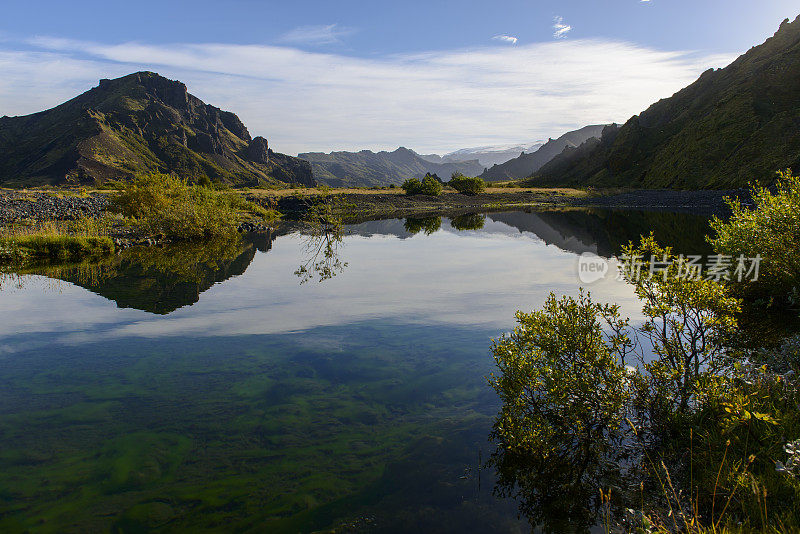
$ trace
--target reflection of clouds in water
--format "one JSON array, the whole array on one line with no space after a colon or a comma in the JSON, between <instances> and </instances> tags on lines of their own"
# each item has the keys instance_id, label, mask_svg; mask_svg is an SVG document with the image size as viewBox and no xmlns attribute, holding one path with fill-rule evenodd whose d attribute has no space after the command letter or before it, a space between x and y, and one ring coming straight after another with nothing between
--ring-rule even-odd
<instances>
[{"instance_id":1,"label":"reflection of clouds in water","mask_svg":"<svg viewBox=\"0 0 800 534\"><path fill-rule=\"evenodd\" d=\"M299 285L293 273L302 252L301 241L297 234L279 237L270 253L258 254L244 274L213 286L202 295L198 303L163 317L129 309L117 309L114 303L66 283L62 293L44 292L32 286L2 295L2 307L7 318L0 326L0 336L14 338L1 345L7 351L21 349L19 334L62 332L57 341L72 344L131 336L154 338L176 335L211 336L284 333L379 318L409 323L471 325L507 330L514 324L514 311L537 308L550 292L576 294L578 289L575 255L546 244L532 234L505 231L489 220L485 230L454 233L447 230L403 240L385 236L369 238L357 235L345 237L344 258L350 265L338 277L324 282ZM638 315L639 305L630 287L611 278L590 285L594 300L621 303L624 315Z\"/></svg>"}]
</instances>

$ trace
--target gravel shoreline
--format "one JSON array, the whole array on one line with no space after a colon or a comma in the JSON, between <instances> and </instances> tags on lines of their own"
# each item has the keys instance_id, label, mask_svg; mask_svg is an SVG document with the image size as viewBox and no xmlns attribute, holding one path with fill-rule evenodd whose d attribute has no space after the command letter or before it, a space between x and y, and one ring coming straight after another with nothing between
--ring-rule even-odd
<instances>
[{"instance_id":1,"label":"gravel shoreline","mask_svg":"<svg viewBox=\"0 0 800 534\"><path fill-rule=\"evenodd\" d=\"M68 194L54 194L42 192L34 192L0 191L0 226L22 220L48 221L53 220L73 220L86 217L93 218L100 217L108 208L108 195L96 193L85 196L72 196Z\"/></svg>"},{"instance_id":2,"label":"gravel shoreline","mask_svg":"<svg viewBox=\"0 0 800 534\"><path fill-rule=\"evenodd\" d=\"M615 194L571 199L570 206L615 209L630 209L648 211L665 211L703 215L719 215L723 216L729 214L729 210L725 201L726 197L739 199L743 205L752 206L750 191L745 189L735 190L709 190L687 191L663 190L638 190Z\"/></svg>"},{"instance_id":3,"label":"gravel shoreline","mask_svg":"<svg viewBox=\"0 0 800 534\"><path fill-rule=\"evenodd\" d=\"M707 190L697 191L641 190L581 197L510 190L509 192L485 194L470 196L450 193L437 197L395 195L376 193L342 195L337 203L343 212L385 214L420 211L432 212L451 209L479 211L489 209L493 210L526 206L558 206L681 212L706 215L724 215L728 212L724 197L737 197L745 204L751 203L748 190ZM71 194L6 190L0 192L0 226L24 220L46 221L55 220L73 220L85 217L93 218L102 216L109 206L108 195L101 193L93 193L86 196L75 196ZM309 205L306 199L289 196L268 205L287 213L306 210Z\"/></svg>"}]
</instances>

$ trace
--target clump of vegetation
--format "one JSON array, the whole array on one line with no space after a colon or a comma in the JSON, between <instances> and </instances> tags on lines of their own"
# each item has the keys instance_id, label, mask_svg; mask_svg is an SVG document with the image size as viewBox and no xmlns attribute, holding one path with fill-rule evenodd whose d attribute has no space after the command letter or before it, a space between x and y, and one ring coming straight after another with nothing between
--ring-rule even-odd
<instances>
[{"instance_id":1,"label":"clump of vegetation","mask_svg":"<svg viewBox=\"0 0 800 534\"><path fill-rule=\"evenodd\" d=\"M189 184L186 180L174 175L152 173L137 176L134 180L122 184L122 190L111 198L113 207L141 231L151 235L161 235L174 239L186 239L219 236L228 234L233 231L243 212L264 217L270 217L274 215L263 208L244 199L234 192L217 190L197 184Z\"/></svg>"},{"instance_id":2,"label":"clump of vegetation","mask_svg":"<svg viewBox=\"0 0 800 534\"><path fill-rule=\"evenodd\" d=\"M402 187L407 195L414 195L419 194L431 196L438 196L442 193L443 187L441 182L431 175L427 175L421 180L414 178L408 179L403 182Z\"/></svg>"},{"instance_id":3,"label":"clump of vegetation","mask_svg":"<svg viewBox=\"0 0 800 534\"><path fill-rule=\"evenodd\" d=\"M750 209L737 200L727 200L733 216L727 221L715 217L711 225L717 236L709 240L719 253L735 257L742 255L749 258L761 257L758 282L737 285L739 290L746 291L748 295L773 301L777 304L787 304L789 298L797 302L800 295L800 211L800 177L792 175L790 170L778 172L779 178L773 191L767 188L752 188L752 198L755 209Z\"/></svg>"},{"instance_id":4,"label":"clump of vegetation","mask_svg":"<svg viewBox=\"0 0 800 534\"><path fill-rule=\"evenodd\" d=\"M28 226L16 225L4 228L0 234L0 264L18 266L32 263L45 263L74 261L85 258L98 258L108 255L114 251L114 242L108 235L108 222L106 218L98 220L94 219L82 219L74 221L54 221Z\"/></svg>"},{"instance_id":5,"label":"clump of vegetation","mask_svg":"<svg viewBox=\"0 0 800 534\"><path fill-rule=\"evenodd\" d=\"M457 172L451 176L451 179L448 183L449 186L455 189L460 193L467 195L476 195L484 191L486 187L484 180L479 177L469 177Z\"/></svg>"},{"instance_id":6,"label":"clump of vegetation","mask_svg":"<svg viewBox=\"0 0 800 534\"><path fill-rule=\"evenodd\" d=\"M652 235L628 246L620 257L624 275L642 301L644 320L637 328L620 318L616 307L597 304L583 293L577 298L551 296L540 311L517 314L518 328L495 342L493 350L499 373L488 379L503 401L492 435L498 446L491 460L498 470L500 492L521 497L521 510L535 521L553 527L550 517L571 517L571 528L588 528L601 520L610 528L612 515L624 531L655 532L788 531L800 528L800 444L800 334L790 335L776 348L768 336L745 334L741 321L742 299L751 294L737 281L690 276L690 260L659 246ZM773 290L796 282L790 266L800 248L795 235L784 236L798 219L799 180L784 172L776 194L759 189L753 213L734 203L734 217L727 223L715 220L717 253L763 255L768 278L762 282ZM656 257L662 269L648 273L650 257ZM752 339L760 339L763 348L754 347Z\"/></svg>"}]
</instances>

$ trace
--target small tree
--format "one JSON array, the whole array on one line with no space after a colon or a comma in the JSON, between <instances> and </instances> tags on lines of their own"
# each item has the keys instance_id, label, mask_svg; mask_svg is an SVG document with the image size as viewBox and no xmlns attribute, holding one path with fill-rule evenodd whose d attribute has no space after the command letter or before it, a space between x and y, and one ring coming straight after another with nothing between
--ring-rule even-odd
<instances>
[{"instance_id":1,"label":"small tree","mask_svg":"<svg viewBox=\"0 0 800 534\"><path fill-rule=\"evenodd\" d=\"M633 287L643 306L645 321L640 330L655 351L656 359L643 365L653 383L652 390L660 402L685 412L698 390L699 383L704 376L712 376L722 371L731 364L727 348L737 324L736 315L740 310L739 301L729 295L725 286L713 280L705 279L695 273L687 258L673 254L671 248L659 246L652 235L643 238L638 246L630 244L624 248L620 257L624 276Z\"/></svg>"}]
</instances>

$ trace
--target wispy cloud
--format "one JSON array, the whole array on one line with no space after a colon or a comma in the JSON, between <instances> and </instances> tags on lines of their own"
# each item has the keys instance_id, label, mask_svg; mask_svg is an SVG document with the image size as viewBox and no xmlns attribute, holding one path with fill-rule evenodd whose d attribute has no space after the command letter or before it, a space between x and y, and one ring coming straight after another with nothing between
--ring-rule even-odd
<instances>
[{"instance_id":1,"label":"wispy cloud","mask_svg":"<svg viewBox=\"0 0 800 534\"><path fill-rule=\"evenodd\" d=\"M236 112L254 135L264 135L276 150L287 152L359 148L388 149L403 145L430 152L474 146L512 143L551 137L583 125L624 120L690 83L707 68L725 65L733 56L705 56L679 51L660 51L618 41L576 40L463 50L439 50L421 54L366 58L272 46L216 44L155 44L139 43L107 44L40 37L25 43L0 43L0 116L32 113L58 104L96 85L99 78L115 77L139 70L151 70L186 83L190 91L208 103Z\"/></svg>"},{"instance_id":2,"label":"wispy cloud","mask_svg":"<svg viewBox=\"0 0 800 534\"><path fill-rule=\"evenodd\" d=\"M499 35L497 35L491 38L494 40L505 42L512 44L516 44L518 42L518 38L516 37L503 34Z\"/></svg>"},{"instance_id":3,"label":"wispy cloud","mask_svg":"<svg viewBox=\"0 0 800 534\"><path fill-rule=\"evenodd\" d=\"M553 31L554 29L553 37L557 39L561 39L565 38L572 29L570 25L565 24L562 16L556 16L554 18Z\"/></svg>"},{"instance_id":4,"label":"wispy cloud","mask_svg":"<svg viewBox=\"0 0 800 534\"><path fill-rule=\"evenodd\" d=\"M340 27L336 24L328 25L314 25L297 27L281 36L278 40L278 42L289 44L304 45L320 45L340 43L342 38L353 33L353 29Z\"/></svg>"}]
</instances>

